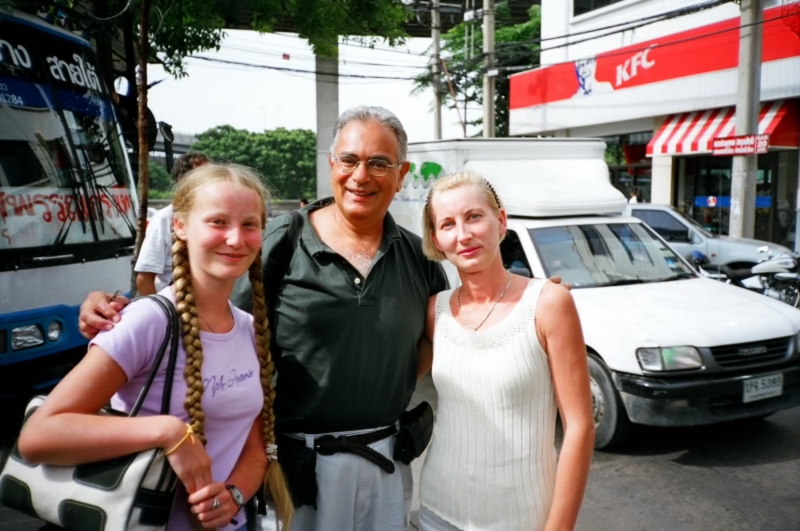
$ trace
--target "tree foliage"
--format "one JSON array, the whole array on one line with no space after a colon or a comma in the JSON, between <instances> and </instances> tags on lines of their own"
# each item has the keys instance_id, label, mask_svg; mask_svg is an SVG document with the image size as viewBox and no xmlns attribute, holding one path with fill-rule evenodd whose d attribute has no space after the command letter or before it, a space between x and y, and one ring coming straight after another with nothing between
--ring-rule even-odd
<instances>
[{"instance_id":1,"label":"tree foliage","mask_svg":"<svg viewBox=\"0 0 800 531\"><path fill-rule=\"evenodd\" d=\"M225 125L210 129L198 136L198 141L191 146L193 150L201 152L213 160L221 162L231 162L252 167L264 176L265 182L276 198L287 199L312 198L316 193L316 138L314 132L303 129L290 129L281 128L255 133Z\"/></svg>"},{"instance_id":2,"label":"tree foliage","mask_svg":"<svg viewBox=\"0 0 800 531\"><path fill-rule=\"evenodd\" d=\"M503 69L510 67L534 66L539 64L539 44L529 42L540 38L541 18L541 9L539 5L532 6L529 11L529 21L513 25L507 4L498 2L496 9L495 36L495 67L500 69L500 75L496 78L495 101L495 135L499 137L509 136L509 104L510 74L515 71ZM442 56L446 58L447 67L456 97L454 101L449 88L447 76L442 75L440 89L444 104L452 108L456 105L463 109L483 104L483 77L485 70L482 49L483 36L481 19L458 24L441 37ZM413 93L417 94L432 88L433 76L429 71L415 78L415 87ZM483 120L481 115L475 119L466 121L471 125L481 125Z\"/></svg>"},{"instance_id":3,"label":"tree foliage","mask_svg":"<svg viewBox=\"0 0 800 531\"><path fill-rule=\"evenodd\" d=\"M150 191L152 191L171 193L173 189L173 180L170 174L165 167L151 160L149 165L150 173Z\"/></svg>"}]
</instances>

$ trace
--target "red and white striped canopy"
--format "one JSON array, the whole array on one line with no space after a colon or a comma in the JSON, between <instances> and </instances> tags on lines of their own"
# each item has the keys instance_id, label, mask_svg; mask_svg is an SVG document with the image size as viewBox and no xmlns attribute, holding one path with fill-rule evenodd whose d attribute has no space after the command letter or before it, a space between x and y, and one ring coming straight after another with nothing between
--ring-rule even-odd
<instances>
[{"instance_id":1,"label":"red and white striped canopy","mask_svg":"<svg viewBox=\"0 0 800 531\"><path fill-rule=\"evenodd\" d=\"M723 108L670 115L648 144L647 149L647 156L711 153L714 139L735 136L735 128L736 120L734 107ZM758 129L758 134L775 134L782 122L786 122L780 132L780 144L776 144L771 137L770 144L788 147L797 147L797 124L788 124L793 120L784 120L785 115L797 115L791 101L777 99L777 101L762 103L760 111Z\"/></svg>"}]
</instances>

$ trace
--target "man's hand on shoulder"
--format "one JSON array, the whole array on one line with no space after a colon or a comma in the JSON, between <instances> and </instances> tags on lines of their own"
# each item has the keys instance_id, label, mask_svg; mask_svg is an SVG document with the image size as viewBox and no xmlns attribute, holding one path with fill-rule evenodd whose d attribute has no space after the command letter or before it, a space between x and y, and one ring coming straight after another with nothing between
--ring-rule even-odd
<instances>
[{"instance_id":1,"label":"man's hand on shoulder","mask_svg":"<svg viewBox=\"0 0 800 531\"><path fill-rule=\"evenodd\" d=\"M90 293L85 301L81 304L79 318L79 330L82 335L88 339L92 339L101 331L111 330L115 323L119 322L120 318L119 312L130 302L128 298L122 295L116 294L110 294L99 291L95 291Z\"/></svg>"},{"instance_id":2,"label":"man's hand on shoulder","mask_svg":"<svg viewBox=\"0 0 800 531\"><path fill-rule=\"evenodd\" d=\"M562 283L562 281L561 277L556 275L549 278L547 279L551 282L555 284L559 284L566 288L567 290L571 290L572 286L568 283Z\"/></svg>"}]
</instances>

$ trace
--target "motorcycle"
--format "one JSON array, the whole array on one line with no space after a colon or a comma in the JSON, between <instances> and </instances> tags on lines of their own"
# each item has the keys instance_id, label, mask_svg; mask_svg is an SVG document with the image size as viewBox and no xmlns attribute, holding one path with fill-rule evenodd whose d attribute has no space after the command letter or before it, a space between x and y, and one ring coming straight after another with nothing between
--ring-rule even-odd
<instances>
[{"instance_id":1,"label":"motorcycle","mask_svg":"<svg viewBox=\"0 0 800 531\"><path fill-rule=\"evenodd\" d=\"M724 265L719 267L720 276L724 275L727 283L757 292L785 303L796 308L800 308L800 253L795 252L776 255L770 255L749 269L733 269ZM769 253L769 248L765 246L758 249L758 253Z\"/></svg>"}]
</instances>

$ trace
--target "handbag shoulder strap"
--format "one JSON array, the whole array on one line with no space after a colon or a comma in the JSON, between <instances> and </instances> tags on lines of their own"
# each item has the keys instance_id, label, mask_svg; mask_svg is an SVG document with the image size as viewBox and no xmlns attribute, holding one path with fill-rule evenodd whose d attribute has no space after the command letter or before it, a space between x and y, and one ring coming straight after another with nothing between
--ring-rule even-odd
<instances>
[{"instance_id":1,"label":"handbag shoulder strap","mask_svg":"<svg viewBox=\"0 0 800 531\"><path fill-rule=\"evenodd\" d=\"M179 318L175 308L171 301L163 296L156 294L146 297L157 303L158 307L163 311L167 318L167 324L165 334L154 361L141 390L128 416L133 417L137 415L143 404L149 392L165 354L168 346L170 349L164 386L160 414L165 415L169 413L171 395L178 350L179 346L180 330Z\"/></svg>"}]
</instances>

